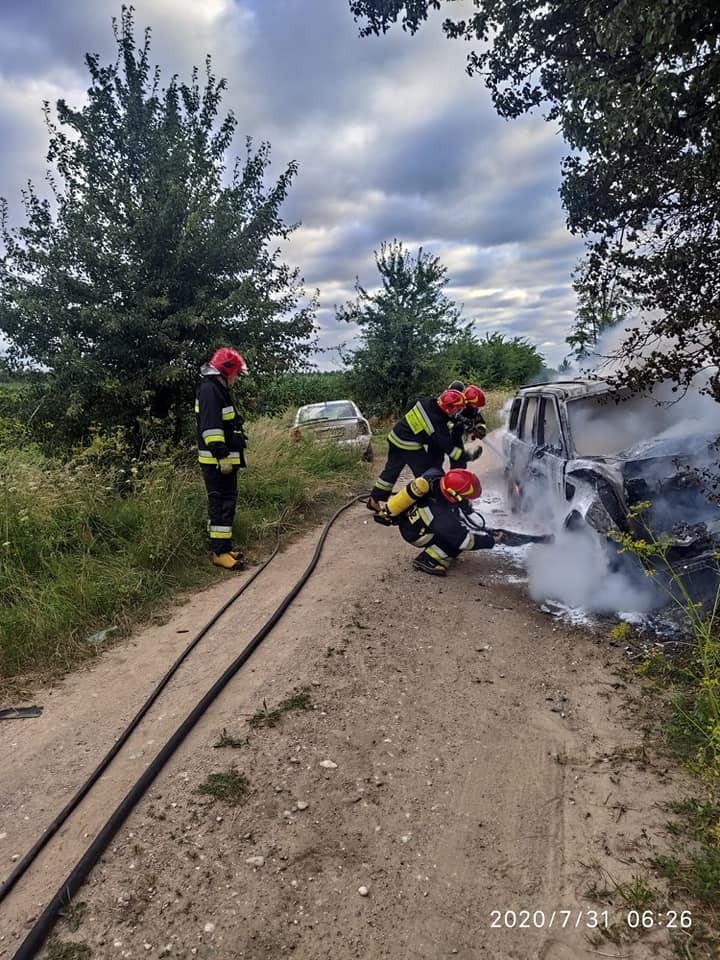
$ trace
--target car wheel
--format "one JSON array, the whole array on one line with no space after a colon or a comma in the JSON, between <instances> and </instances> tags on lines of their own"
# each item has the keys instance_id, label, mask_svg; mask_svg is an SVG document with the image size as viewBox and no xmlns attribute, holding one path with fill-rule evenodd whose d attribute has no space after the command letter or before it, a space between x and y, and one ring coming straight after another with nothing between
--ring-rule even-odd
<instances>
[{"instance_id":1,"label":"car wheel","mask_svg":"<svg viewBox=\"0 0 720 960\"><path fill-rule=\"evenodd\" d=\"M374 451L371 444L369 444L362 456L362 458L364 461L369 463L374 461Z\"/></svg>"}]
</instances>

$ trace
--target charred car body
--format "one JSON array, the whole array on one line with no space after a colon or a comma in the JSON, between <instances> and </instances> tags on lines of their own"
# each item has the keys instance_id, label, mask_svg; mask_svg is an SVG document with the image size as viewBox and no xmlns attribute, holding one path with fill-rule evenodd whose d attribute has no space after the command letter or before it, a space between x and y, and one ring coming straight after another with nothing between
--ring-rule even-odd
<instances>
[{"instance_id":1,"label":"charred car body","mask_svg":"<svg viewBox=\"0 0 720 960\"><path fill-rule=\"evenodd\" d=\"M710 596L718 587L717 551L720 540L720 510L706 498L700 477L717 477L719 454L720 406L705 397L697 397L694 405L662 398L617 393L602 381L578 380L540 384L519 389L513 401L504 446L508 502L513 511L536 511L559 527L590 530L607 539L618 530L646 539L649 530L668 539L667 560L693 596ZM648 501L652 506L635 517L633 507Z\"/></svg>"}]
</instances>

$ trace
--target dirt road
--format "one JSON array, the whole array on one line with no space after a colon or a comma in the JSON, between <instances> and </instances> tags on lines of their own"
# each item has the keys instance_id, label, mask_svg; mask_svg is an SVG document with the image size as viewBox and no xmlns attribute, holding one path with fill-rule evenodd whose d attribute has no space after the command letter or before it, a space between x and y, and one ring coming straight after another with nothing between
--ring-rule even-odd
<instances>
[{"instance_id":1,"label":"dirt road","mask_svg":"<svg viewBox=\"0 0 720 960\"><path fill-rule=\"evenodd\" d=\"M394 531L374 525L362 505L355 505L334 526L317 571L279 626L210 709L131 817L55 932L63 941L87 945L97 958L159 957L270 960L292 953L304 960L330 958L582 960L587 957L671 957L667 931L629 939L625 904L614 887L641 872L640 862L662 846L663 802L684 791L678 775L635 763L640 686L630 676L622 653L602 635L548 618L529 600L510 551L482 551L461 559L445 581L411 571L412 551ZM108 652L99 664L37 695L45 710L40 719L1 723L0 863L4 877L99 759L189 639L239 583L230 578L174 610L171 620ZM152 732L129 744L120 761L62 836L61 848L44 857L42 873L22 882L0 909L0 958L11 957L36 916L118 800L190 708L259 627L306 566L317 538L318 529L286 549L202 644L201 653L171 686L152 718ZM211 774L233 770L247 777L248 796L233 807L198 790ZM248 719L266 704L268 712L299 690L309 694L308 709L289 709L274 726L250 726ZM242 745L217 747L223 731Z\"/></svg>"}]
</instances>

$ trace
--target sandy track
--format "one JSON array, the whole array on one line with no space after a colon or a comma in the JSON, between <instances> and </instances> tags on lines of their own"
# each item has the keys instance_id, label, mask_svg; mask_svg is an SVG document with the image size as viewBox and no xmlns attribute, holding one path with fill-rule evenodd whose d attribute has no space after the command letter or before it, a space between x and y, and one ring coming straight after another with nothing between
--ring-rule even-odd
<instances>
[{"instance_id":1,"label":"sandy track","mask_svg":"<svg viewBox=\"0 0 720 960\"><path fill-rule=\"evenodd\" d=\"M194 730L120 833L76 900L86 903L77 931L61 922L58 935L90 946L95 957L275 958L291 953L306 960L364 958L536 958L549 959L672 956L662 933L635 943L593 942L591 910L609 910L608 922L624 927L624 912L585 897L601 866L616 880L628 880L658 839L665 816L657 804L676 795L683 785L626 760L641 738L632 732L640 688L629 683L622 655L598 635L554 621L531 604L521 584L506 582L513 571L507 554L485 551L461 559L446 581L430 578L409 568L414 552L393 532L369 522L360 504L344 514L333 530L317 571L287 615ZM175 610L171 620L110 651L101 662L36 698L46 706L42 718L1 724L0 865L9 874L13 855L23 853L113 741L188 640L239 583L231 577ZM0 910L0 958L11 957L27 928L116 802L193 704L249 639L304 569L320 532L316 530L284 551L200 646L202 652L171 686L143 730L42 863L42 872L22 882ZM228 807L197 792L208 775L233 766L248 777L251 794L242 806ZM246 719L266 702L269 708L299 688L309 689L314 709L289 713L275 728L251 730ZM492 927L493 911L545 911L543 929ZM240 749L214 748L222 729L246 742Z\"/></svg>"}]
</instances>

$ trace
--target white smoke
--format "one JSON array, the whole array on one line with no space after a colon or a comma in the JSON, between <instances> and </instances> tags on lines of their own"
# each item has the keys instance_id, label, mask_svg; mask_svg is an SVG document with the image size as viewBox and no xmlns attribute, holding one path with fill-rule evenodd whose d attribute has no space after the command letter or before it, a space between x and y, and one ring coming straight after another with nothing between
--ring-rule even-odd
<instances>
[{"instance_id":1,"label":"white smoke","mask_svg":"<svg viewBox=\"0 0 720 960\"><path fill-rule=\"evenodd\" d=\"M700 469L717 468L717 452L711 449L707 440L720 436L720 405L702 390L709 375L706 370L697 376L687 391L670 383L657 384L650 394L630 396L619 401L589 397L572 403L571 426L579 457L615 457L625 451L643 460L643 478L652 483L666 479L677 471L669 462L669 456L688 448L696 455L692 465ZM588 525L572 532L565 527L571 505L546 487L542 496L535 490L530 512L507 526L554 533L554 544L532 547L527 554L529 590L536 603L551 599L572 608L603 614L624 612L647 613L659 602L659 591L630 558L618 557L616 547ZM667 530L692 507L692 522L717 519L717 507L693 490L680 494L675 490L664 497L658 494L652 505L652 523L662 522ZM612 330L600 348L606 354L622 340L622 334ZM596 376L611 372L606 365ZM568 376L564 380L585 378Z\"/></svg>"},{"instance_id":2,"label":"white smoke","mask_svg":"<svg viewBox=\"0 0 720 960\"><path fill-rule=\"evenodd\" d=\"M657 604L657 592L651 583L631 575L623 568L613 570L607 544L590 530L576 531L558 530L553 544L534 546L529 550L527 560L529 593L538 604L550 599L572 608L599 614L609 614L622 612L647 613Z\"/></svg>"}]
</instances>

